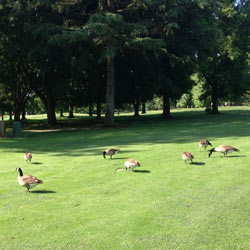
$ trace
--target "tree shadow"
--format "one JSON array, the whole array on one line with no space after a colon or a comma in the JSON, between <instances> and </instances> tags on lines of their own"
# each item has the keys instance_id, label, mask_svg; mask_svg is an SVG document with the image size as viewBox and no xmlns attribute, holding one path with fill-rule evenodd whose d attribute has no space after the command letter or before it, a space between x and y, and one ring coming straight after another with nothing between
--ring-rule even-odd
<instances>
[{"instance_id":1,"label":"tree shadow","mask_svg":"<svg viewBox=\"0 0 250 250\"><path fill-rule=\"evenodd\" d=\"M146 170L135 170L132 172L139 173L150 173L152 171Z\"/></svg>"},{"instance_id":2,"label":"tree shadow","mask_svg":"<svg viewBox=\"0 0 250 250\"><path fill-rule=\"evenodd\" d=\"M109 145L116 147L122 147L118 155L124 153L145 152L145 147L141 150L133 150L125 149L125 147L132 146L137 149L139 145L143 144L150 145L171 143L176 144L193 143L197 143L197 150L199 140L204 137L209 139L212 143L217 144L216 140L224 139L228 137L242 138L249 136L250 109L244 110L239 109L223 110L225 114L221 116L213 115L206 116L203 110L197 110L173 111L174 118L169 120L159 119L160 113L151 114L134 119L129 114L124 116L116 117L116 121L120 127L125 129L115 131L108 129L104 129L100 126L101 122L96 124L95 119L86 117L76 117L77 119L71 122L62 120L58 121L58 127L67 129L48 132L47 130L46 119L29 120L24 123L24 130L25 138L17 138L11 137L1 138L0 150L7 152L11 151L17 153L23 154L24 148L30 149L31 145L34 149L34 154L48 154L48 149L53 153L53 157L59 157L63 156L72 157L78 157L96 155L101 155L104 149ZM39 132L35 132L38 127L43 129L44 133ZM12 128L12 123L8 121L8 129ZM92 128L97 125L96 133ZM68 129L68 128L81 128L78 130ZM203 154L208 154L207 150L200 153ZM114 159L122 159L119 157L114 156ZM67 147L65 147L65 140L67 140ZM102 133L102 139L98 136ZM192 132L188 127L192 128ZM213 159L214 153L211 157Z\"/></svg>"},{"instance_id":3,"label":"tree shadow","mask_svg":"<svg viewBox=\"0 0 250 250\"><path fill-rule=\"evenodd\" d=\"M204 165L206 164L203 162L192 162L191 166L192 165L201 165L199 166Z\"/></svg>"},{"instance_id":4,"label":"tree shadow","mask_svg":"<svg viewBox=\"0 0 250 250\"><path fill-rule=\"evenodd\" d=\"M55 193L57 192L50 190L36 190L34 191L30 191L30 193L44 194L48 194Z\"/></svg>"}]
</instances>

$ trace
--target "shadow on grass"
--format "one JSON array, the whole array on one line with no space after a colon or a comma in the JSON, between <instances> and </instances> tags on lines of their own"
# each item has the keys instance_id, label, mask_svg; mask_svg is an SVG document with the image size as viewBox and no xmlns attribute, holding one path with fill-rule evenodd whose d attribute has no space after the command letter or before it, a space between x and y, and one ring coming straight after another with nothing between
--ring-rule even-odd
<instances>
[{"instance_id":1,"label":"shadow on grass","mask_svg":"<svg viewBox=\"0 0 250 250\"><path fill-rule=\"evenodd\" d=\"M204 165L206 164L203 162L194 162L190 165L201 165L199 166Z\"/></svg>"},{"instance_id":2,"label":"shadow on grass","mask_svg":"<svg viewBox=\"0 0 250 250\"><path fill-rule=\"evenodd\" d=\"M44 164L42 162L32 162L31 164L37 165Z\"/></svg>"},{"instance_id":3,"label":"shadow on grass","mask_svg":"<svg viewBox=\"0 0 250 250\"><path fill-rule=\"evenodd\" d=\"M139 173L150 173L152 171L146 170L135 170L132 172Z\"/></svg>"},{"instance_id":4,"label":"shadow on grass","mask_svg":"<svg viewBox=\"0 0 250 250\"><path fill-rule=\"evenodd\" d=\"M127 159L127 157L117 157L115 158L110 159L112 160L118 160Z\"/></svg>"},{"instance_id":5,"label":"shadow on grass","mask_svg":"<svg viewBox=\"0 0 250 250\"><path fill-rule=\"evenodd\" d=\"M226 156L221 155L223 156L216 155L218 156L212 156L209 158L236 158L247 157L244 155L232 155L228 156L230 155Z\"/></svg>"},{"instance_id":6,"label":"shadow on grass","mask_svg":"<svg viewBox=\"0 0 250 250\"><path fill-rule=\"evenodd\" d=\"M132 153L136 152L140 152L140 150L120 150L118 154L116 154L116 155L120 154L118 155L125 153L129 153L134 152Z\"/></svg>"},{"instance_id":7,"label":"shadow on grass","mask_svg":"<svg viewBox=\"0 0 250 250\"><path fill-rule=\"evenodd\" d=\"M34 191L30 191L30 193L44 194L48 194L57 193L55 191L47 190L38 190Z\"/></svg>"},{"instance_id":8,"label":"shadow on grass","mask_svg":"<svg viewBox=\"0 0 250 250\"><path fill-rule=\"evenodd\" d=\"M250 113L250 109L236 108L231 110L225 108L222 115L206 115L203 110L189 110L173 112L174 118L165 120L161 118L160 114L154 114L144 115L138 118L131 117L128 115L115 118L120 127L117 129L102 129L103 121L97 121L94 119L86 117L82 118L79 116L72 120L66 118L62 120L58 120L58 124L54 129L46 125L46 119L40 120L29 120L23 123L25 138L17 138L13 137L1 138L0 150L4 152L15 151L15 153L23 153L24 149L28 151L30 147L34 148L34 153L44 154L53 153L53 157L59 157L63 156L72 157L78 157L96 155L102 156L102 152L107 146L112 145L124 148L135 144L140 150L121 150L119 157L114 156L114 159L118 159L122 160L122 153L146 152L145 148L141 148L140 145L153 146L157 144L173 144L198 143L201 138L208 138L212 143L222 138L225 140L228 136L230 139L249 136ZM11 130L12 123L7 121L9 130ZM44 133L33 132L37 129L41 129ZM98 130L92 130L93 126L98 128ZM25 132L26 129L31 129L30 131ZM73 130L80 127L80 130Z\"/></svg>"},{"instance_id":9,"label":"shadow on grass","mask_svg":"<svg viewBox=\"0 0 250 250\"><path fill-rule=\"evenodd\" d=\"M234 158L241 157L247 157L244 155L231 155L224 158L233 158L236 157Z\"/></svg>"}]
</instances>

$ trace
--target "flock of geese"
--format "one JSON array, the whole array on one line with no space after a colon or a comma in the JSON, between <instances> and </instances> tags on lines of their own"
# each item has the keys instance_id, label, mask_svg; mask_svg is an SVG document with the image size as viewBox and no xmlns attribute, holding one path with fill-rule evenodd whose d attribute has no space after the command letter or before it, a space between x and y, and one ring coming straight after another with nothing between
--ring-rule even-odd
<instances>
[{"instance_id":1,"label":"flock of geese","mask_svg":"<svg viewBox=\"0 0 250 250\"><path fill-rule=\"evenodd\" d=\"M29 190L39 184L43 184L43 181L31 175L23 175L23 172L21 168L17 168L15 169L19 172L18 179L18 183L22 186L26 188L26 192L30 192ZM228 153L235 151L235 152L239 152L239 149L236 148L228 145L222 145L218 146L207 151L209 151L208 157L210 157L211 156L213 152L219 152L224 154L224 157L226 157ZM139 162L133 159L127 159L124 164L125 168L117 168L116 171L125 170L130 170L134 171L134 168L140 166ZM185 163L190 162L191 165L195 156L190 152L182 152L181 156ZM114 155L121 150L118 149L108 148L103 152L103 156L106 160L106 155L109 155L111 160L113 155ZM213 145L207 140L204 139L199 141L199 149L203 148L206 150L207 147ZM30 153L24 153L24 158L27 163L31 163L32 158L32 154Z\"/></svg>"},{"instance_id":2,"label":"flock of geese","mask_svg":"<svg viewBox=\"0 0 250 250\"><path fill-rule=\"evenodd\" d=\"M209 151L208 157L210 157L211 156L213 152L219 152L224 154L224 157L226 157L228 153L230 153L234 151L237 152L241 151L240 150L234 147L227 145L220 145L220 146L213 148L207 151ZM190 152L183 152L182 154L182 158L186 164L188 160L191 164L194 158L194 155ZM208 140L202 139L199 143L199 149L204 148L206 150L207 147L210 146L212 147L212 145Z\"/></svg>"},{"instance_id":3,"label":"flock of geese","mask_svg":"<svg viewBox=\"0 0 250 250\"><path fill-rule=\"evenodd\" d=\"M132 172L134 168L140 166L140 163L137 161L133 159L130 159L126 160L124 164L125 168L117 168L116 171L119 171L124 169L127 170L132 170ZM107 149L103 152L103 156L106 160L106 155L109 155L111 160L112 158L112 156L116 154L116 153L120 151L119 149L107 148L109 149Z\"/></svg>"}]
</instances>

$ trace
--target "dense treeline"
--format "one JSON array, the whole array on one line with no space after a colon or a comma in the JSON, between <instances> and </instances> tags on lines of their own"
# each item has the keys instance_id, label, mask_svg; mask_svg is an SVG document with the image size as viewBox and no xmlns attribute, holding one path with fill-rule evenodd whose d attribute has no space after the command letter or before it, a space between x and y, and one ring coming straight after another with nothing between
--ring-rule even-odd
<instances>
[{"instance_id":1,"label":"dense treeline","mask_svg":"<svg viewBox=\"0 0 250 250\"><path fill-rule=\"evenodd\" d=\"M135 114L139 116L139 106L145 107L145 103L160 98L164 117L170 117L170 102L175 104L181 97L188 104L195 95L196 101L211 106L211 112L218 113L218 101L223 100L238 102L242 97L249 98L250 14L250 2L246 0L223 0L219 1L209 0L107 0L15 0L0 0L0 103L2 112L14 113L14 120L25 119L25 111L28 105L40 111L44 107L50 126L56 123L55 110L62 112L68 109L70 118L74 116L74 108L82 109L88 107L90 116L96 110L97 118L100 118L104 108L106 125L115 125L114 115L115 109L121 110L128 105L133 105ZM38 100L44 103L42 107Z\"/></svg>"}]
</instances>

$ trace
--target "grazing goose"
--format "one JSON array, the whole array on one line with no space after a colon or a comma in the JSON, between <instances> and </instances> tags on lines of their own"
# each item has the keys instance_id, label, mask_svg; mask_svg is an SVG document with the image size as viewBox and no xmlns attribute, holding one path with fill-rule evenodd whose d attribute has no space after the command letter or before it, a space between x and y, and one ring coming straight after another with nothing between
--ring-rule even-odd
<instances>
[{"instance_id":1,"label":"grazing goose","mask_svg":"<svg viewBox=\"0 0 250 250\"><path fill-rule=\"evenodd\" d=\"M186 165L187 161L190 161L191 164L194 158L194 155L192 153L188 152L183 152L181 156L182 156L182 158L185 162Z\"/></svg>"},{"instance_id":2,"label":"grazing goose","mask_svg":"<svg viewBox=\"0 0 250 250\"><path fill-rule=\"evenodd\" d=\"M206 149L208 145L211 146L213 145L207 140L203 139L201 141L200 139L199 145L199 149L203 148L202 147L206 150Z\"/></svg>"},{"instance_id":3,"label":"grazing goose","mask_svg":"<svg viewBox=\"0 0 250 250\"><path fill-rule=\"evenodd\" d=\"M111 159L113 158L111 157L119 151L119 149L115 149L109 148L110 149L106 149L103 153L103 156L106 160L106 154L110 156L110 160Z\"/></svg>"},{"instance_id":4,"label":"grazing goose","mask_svg":"<svg viewBox=\"0 0 250 250\"><path fill-rule=\"evenodd\" d=\"M124 165L125 165L126 170L132 170L132 172L134 168L141 165L140 164L138 161L137 161L133 159L129 159L127 160L126 160Z\"/></svg>"},{"instance_id":5,"label":"grazing goose","mask_svg":"<svg viewBox=\"0 0 250 250\"><path fill-rule=\"evenodd\" d=\"M227 154L232 152L234 151L239 152L240 150L231 146L227 145L221 145L215 148L211 148L213 149L209 150L209 156L208 154L209 158L211 156L213 152L220 152L224 154L224 157L228 155Z\"/></svg>"},{"instance_id":6,"label":"grazing goose","mask_svg":"<svg viewBox=\"0 0 250 250\"><path fill-rule=\"evenodd\" d=\"M17 171L19 171L18 180L18 182L21 186L26 187L27 190L25 191L29 192L29 188L30 189L34 187L39 184L43 184L43 181L36 178L36 177L29 175L23 175L23 173L21 169L22 168L16 168Z\"/></svg>"},{"instance_id":7,"label":"grazing goose","mask_svg":"<svg viewBox=\"0 0 250 250\"><path fill-rule=\"evenodd\" d=\"M24 156L24 158L27 163L30 162L31 162L32 156L32 154L28 152L29 153L25 153Z\"/></svg>"}]
</instances>

